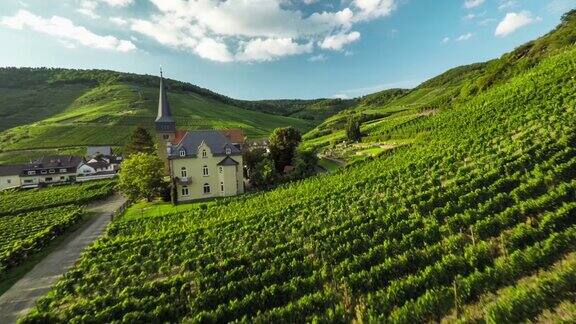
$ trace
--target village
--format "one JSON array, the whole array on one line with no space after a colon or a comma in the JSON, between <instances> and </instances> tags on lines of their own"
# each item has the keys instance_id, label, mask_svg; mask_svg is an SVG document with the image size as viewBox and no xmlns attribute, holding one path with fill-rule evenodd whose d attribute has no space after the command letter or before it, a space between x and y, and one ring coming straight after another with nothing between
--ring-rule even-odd
<instances>
[{"instance_id":1,"label":"village","mask_svg":"<svg viewBox=\"0 0 576 324\"><path fill-rule=\"evenodd\" d=\"M279 181L279 176L270 176L250 181L258 173L257 168L266 167L261 163L257 166L258 162L272 162L270 158L269 139L247 140L242 129L220 129L178 130L169 104L166 85L161 70L157 114L154 123L155 136L149 135L147 130L140 127L134 133L144 132L144 137L153 137L154 155L160 158L165 165L164 176L158 174L158 178L166 178L171 188L170 193L172 202L182 202L238 195L256 186L265 188ZM115 153L111 146L88 146L85 156L66 155L44 156L24 164L0 165L0 190L42 188L47 186L64 185L95 180L108 179L117 177L121 171L124 157ZM292 156L300 137L299 132L292 146L289 160L280 166L279 174L289 181L296 168L292 164ZM304 176L310 175L317 171L316 159L308 159L312 161L305 167L312 172L306 172ZM243 160L244 155L249 157L248 166Z\"/></svg>"}]
</instances>

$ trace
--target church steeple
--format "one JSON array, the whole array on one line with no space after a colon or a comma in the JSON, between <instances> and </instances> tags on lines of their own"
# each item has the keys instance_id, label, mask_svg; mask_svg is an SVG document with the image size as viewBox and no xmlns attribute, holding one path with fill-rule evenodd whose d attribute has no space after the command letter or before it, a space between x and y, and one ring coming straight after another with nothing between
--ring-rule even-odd
<instances>
[{"instance_id":1,"label":"church steeple","mask_svg":"<svg viewBox=\"0 0 576 324\"><path fill-rule=\"evenodd\" d=\"M157 118L155 120L155 125L158 132L176 132L176 125L171 113L163 78L162 69L160 69L160 82L159 97Z\"/></svg>"}]
</instances>

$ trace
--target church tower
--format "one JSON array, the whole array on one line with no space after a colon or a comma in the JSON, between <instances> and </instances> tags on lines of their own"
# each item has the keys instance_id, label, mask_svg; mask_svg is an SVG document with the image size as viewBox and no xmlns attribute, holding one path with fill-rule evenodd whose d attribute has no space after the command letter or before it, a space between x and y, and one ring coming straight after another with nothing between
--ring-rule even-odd
<instances>
[{"instance_id":1,"label":"church tower","mask_svg":"<svg viewBox=\"0 0 576 324\"><path fill-rule=\"evenodd\" d=\"M168 100L162 72L162 69L160 72L160 80L159 97L157 118L155 120L155 125L158 141L159 156L163 159L167 161L167 144L171 142L175 139L176 131L176 124L174 119L172 116Z\"/></svg>"}]
</instances>

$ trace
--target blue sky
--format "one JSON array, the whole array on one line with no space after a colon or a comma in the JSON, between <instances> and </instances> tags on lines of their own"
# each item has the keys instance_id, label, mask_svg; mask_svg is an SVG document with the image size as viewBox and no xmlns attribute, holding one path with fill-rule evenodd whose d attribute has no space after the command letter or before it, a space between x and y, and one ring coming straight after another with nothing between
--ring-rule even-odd
<instances>
[{"instance_id":1,"label":"blue sky","mask_svg":"<svg viewBox=\"0 0 576 324\"><path fill-rule=\"evenodd\" d=\"M544 34L556 26L563 13L576 6L575 0L255 0L3 0L0 9L0 41L4 45L0 53L0 66L38 66L77 68L99 68L138 73L157 74L161 65L168 77L193 83L232 97L246 99L340 97L355 97L393 87L411 87L452 67L495 58L523 43Z\"/></svg>"}]
</instances>

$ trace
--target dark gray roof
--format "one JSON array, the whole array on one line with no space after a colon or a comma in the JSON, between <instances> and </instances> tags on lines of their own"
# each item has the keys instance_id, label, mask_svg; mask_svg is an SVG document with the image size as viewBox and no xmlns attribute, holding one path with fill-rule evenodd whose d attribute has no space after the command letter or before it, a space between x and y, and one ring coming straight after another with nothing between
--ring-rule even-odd
<instances>
[{"instance_id":1,"label":"dark gray roof","mask_svg":"<svg viewBox=\"0 0 576 324\"><path fill-rule=\"evenodd\" d=\"M110 155L112 154L112 150L110 146L88 146L87 149L87 156L93 156L99 154L106 155Z\"/></svg>"},{"instance_id":2,"label":"dark gray roof","mask_svg":"<svg viewBox=\"0 0 576 324\"><path fill-rule=\"evenodd\" d=\"M229 156L225 156L227 157L225 158L216 165L223 166L234 166L240 164Z\"/></svg>"},{"instance_id":3,"label":"dark gray roof","mask_svg":"<svg viewBox=\"0 0 576 324\"><path fill-rule=\"evenodd\" d=\"M19 174L21 173L23 169L23 165L0 165L0 176L18 175Z\"/></svg>"},{"instance_id":4,"label":"dark gray roof","mask_svg":"<svg viewBox=\"0 0 576 324\"><path fill-rule=\"evenodd\" d=\"M162 131L175 131L176 127L175 126L175 121L172 116L168 100L163 78L161 73L160 82L159 97L157 118L155 119L156 129Z\"/></svg>"},{"instance_id":5,"label":"dark gray roof","mask_svg":"<svg viewBox=\"0 0 576 324\"><path fill-rule=\"evenodd\" d=\"M83 159L78 156L45 156L47 157L42 157L35 161L31 163L26 164L24 167L25 170L48 169L51 168L75 168L81 163Z\"/></svg>"},{"instance_id":6,"label":"dark gray roof","mask_svg":"<svg viewBox=\"0 0 576 324\"><path fill-rule=\"evenodd\" d=\"M226 148L230 148L230 155L240 155L241 151L228 140L224 133L216 130L197 130L195 131L188 131L180 141L180 142L173 146L169 156L179 157L179 153L182 148L186 151L186 156L196 156L198 153L198 148L203 141L210 149L215 156L226 156Z\"/></svg>"}]
</instances>

